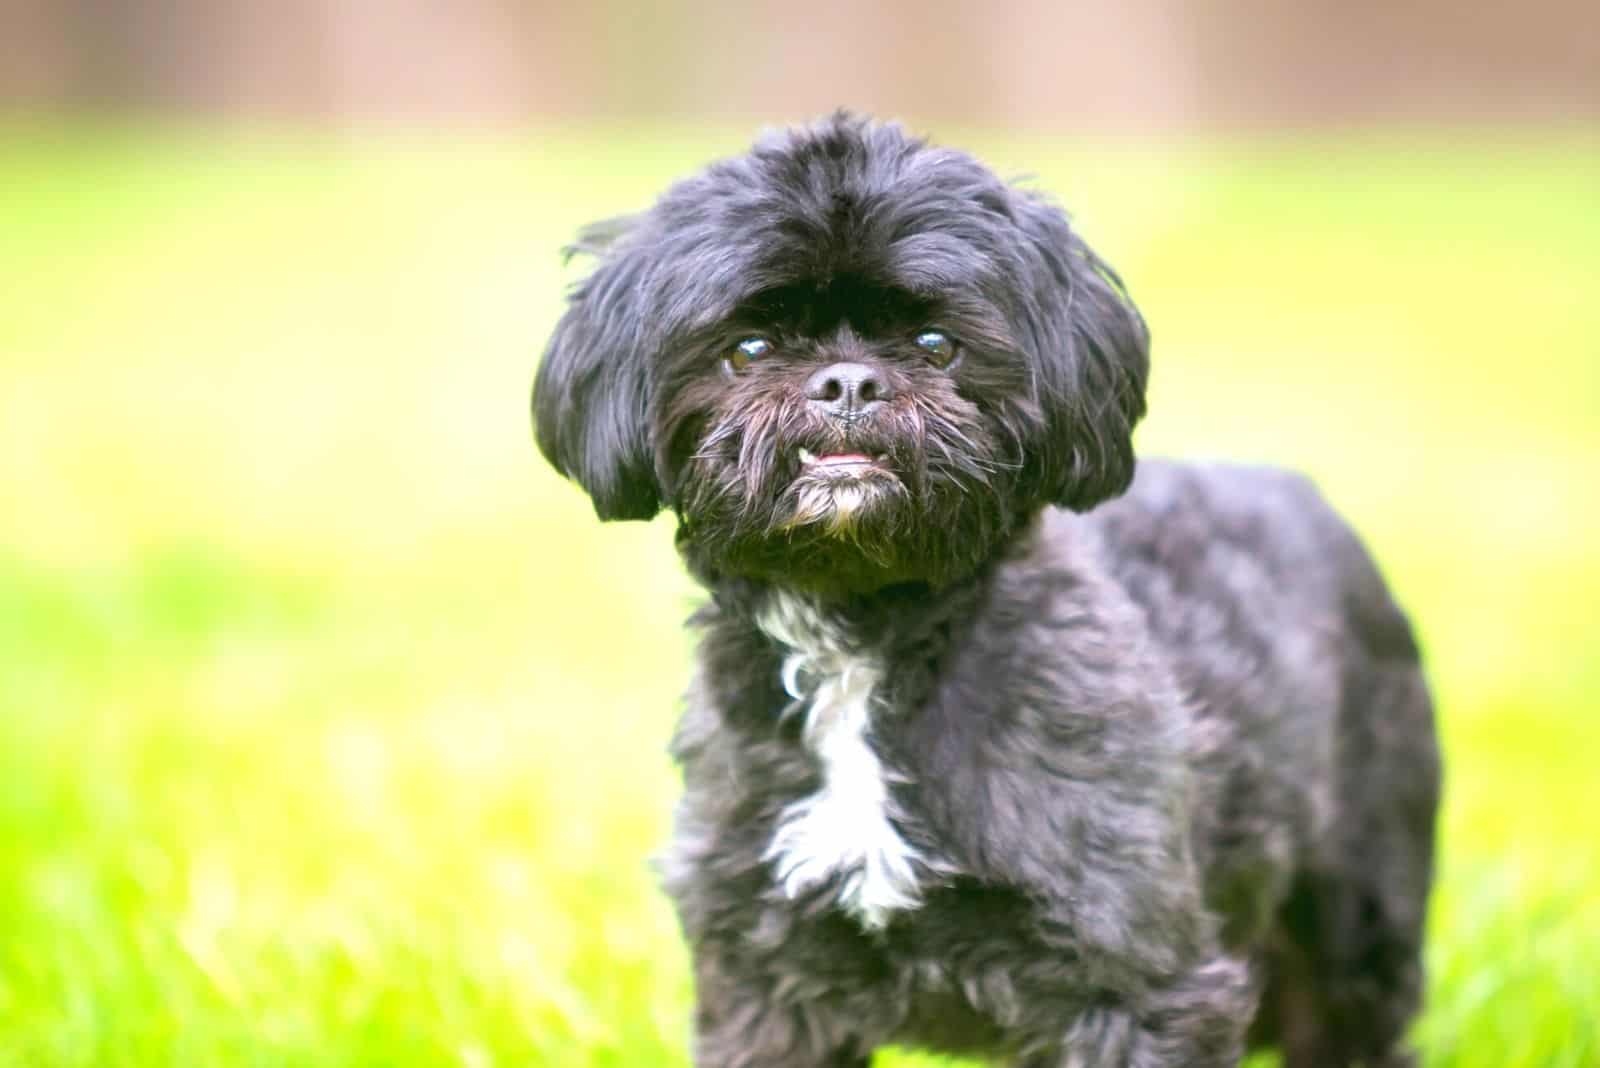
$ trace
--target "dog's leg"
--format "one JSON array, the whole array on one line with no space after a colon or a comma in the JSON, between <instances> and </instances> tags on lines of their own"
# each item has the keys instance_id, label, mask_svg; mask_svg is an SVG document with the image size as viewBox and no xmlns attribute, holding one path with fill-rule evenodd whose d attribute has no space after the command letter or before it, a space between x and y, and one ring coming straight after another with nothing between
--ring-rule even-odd
<instances>
[{"instance_id":1,"label":"dog's leg","mask_svg":"<svg viewBox=\"0 0 1600 1068\"><path fill-rule=\"evenodd\" d=\"M1437 760L1428 724L1431 712L1428 696L1414 664L1390 662L1358 663L1347 678L1343 735L1352 754L1341 772L1338 833L1315 867L1300 874L1281 913L1283 977L1279 1027L1286 1068L1403 1068L1416 1062L1405 1046L1405 1032L1420 1007L1423 990L1424 919L1432 869L1434 812L1437 801Z\"/></svg>"},{"instance_id":2,"label":"dog's leg","mask_svg":"<svg viewBox=\"0 0 1600 1068\"><path fill-rule=\"evenodd\" d=\"M701 950L695 960L696 992L693 1053L694 1068L868 1068L871 1051L859 1042L851 1015L822 1000L796 1000L792 975L786 984L781 977L759 975Z\"/></svg>"},{"instance_id":3,"label":"dog's leg","mask_svg":"<svg viewBox=\"0 0 1600 1068\"><path fill-rule=\"evenodd\" d=\"M1306 876L1291 895L1287 922L1299 944L1292 950L1298 965L1280 984L1278 1029L1286 1068L1347 1068L1358 1064L1375 1068L1406 1068L1416 1062L1404 1044L1405 1029L1419 1007L1422 990L1421 904L1398 911L1371 883L1350 877Z\"/></svg>"},{"instance_id":4,"label":"dog's leg","mask_svg":"<svg viewBox=\"0 0 1600 1068\"><path fill-rule=\"evenodd\" d=\"M1105 1003L1085 1011L1074 1021L1060 1045L1022 1060L1020 1068L1236 1068L1242 1056L1245 1036L1259 992L1250 967L1238 960L1219 955L1173 982L1148 990L1135 999L1121 1000L1109 997Z\"/></svg>"}]
</instances>

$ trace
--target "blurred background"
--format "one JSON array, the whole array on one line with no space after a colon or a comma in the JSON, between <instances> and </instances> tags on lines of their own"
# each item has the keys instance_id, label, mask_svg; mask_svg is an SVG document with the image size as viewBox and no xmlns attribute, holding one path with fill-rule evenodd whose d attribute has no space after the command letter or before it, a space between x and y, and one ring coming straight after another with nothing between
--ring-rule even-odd
<instances>
[{"instance_id":1,"label":"blurred background","mask_svg":"<svg viewBox=\"0 0 1600 1068\"><path fill-rule=\"evenodd\" d=\"M1430 945L1430 1008L1416 1035L1430 1066L1574 1068L1600 1063L1600 477L1600 6L1579 0L1501 4L1132 0L1118 5L714 2L638 7L616 3L0 0L0 1065L685 1065L690 986L674 922L647 869L677 786L664 752L690 655L680 624L697 597L671 550L671 520L607 526L536 457L525 413L534 366L569 281L556 250L585 220L640 208L671 179L745 146L756 129L847 105L913 126L1055 193L1127 281L1153 327L1155 374L1143 451L1270 461L1305 468L1364 533L1421 630L1437 692L1450 772Z\"/></svg>"},{"instance_id":2,"label":"blurred background","mask_svg":"<svg viewBox=\"0 0 1600 1068\"><path fill-rule=\"evenodd\" d=\"M417 0L288 0L271 6L246 0L7 0L0 13L9 53L0 92L17 104L55 111L89 109L340 122L387 119L477 123L557 118L682 117L739 122L789 120L850 102L882 113L995 124L1116 129L1261 122L1301 125L1333 122L1579 119L1600 113L1600 17L1589 0L1531 0L1523 4L1289 0L1131 0L1116 4L1062 4L1029 0L983 5L942 0L797 4L773 0L574 4Z\"/></svg>"}]
</instances>

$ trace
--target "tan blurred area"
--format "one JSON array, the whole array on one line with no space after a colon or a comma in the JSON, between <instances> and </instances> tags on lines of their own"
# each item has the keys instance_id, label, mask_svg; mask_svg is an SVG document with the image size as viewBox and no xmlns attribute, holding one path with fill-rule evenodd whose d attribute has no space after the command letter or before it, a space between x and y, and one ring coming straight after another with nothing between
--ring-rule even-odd
<instances>
[{"instance_id":1,"label":"tan blurred area","mask_svg":"<svg viewBox=\"0 0 1600 1068\"><path fill-rule=\"evenodd\" d=\"M920 0L850 3L845 0L710 0L681 4L511 2L499 0L0 0L0 112L174 113L235 118L503 122L534 118L657 117L789 119L845 105L885 114L989 124L1098 128L1568 120L1600 117L1600 4L1592 0L1345 0L1128 0L1090 5L1018 0L989 4Z\"/></svg>"}]
</instances>

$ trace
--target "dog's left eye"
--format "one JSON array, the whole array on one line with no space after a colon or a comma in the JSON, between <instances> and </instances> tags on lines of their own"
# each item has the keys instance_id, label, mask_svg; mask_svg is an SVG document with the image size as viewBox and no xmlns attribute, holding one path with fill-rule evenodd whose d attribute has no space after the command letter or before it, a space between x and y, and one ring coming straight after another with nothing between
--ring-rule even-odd
<instances>
[{"instance_id":1,"label":"dog's left eye","mask_svg":"<svg viewBox=\"0 0 1600 1068\"><path fill-rule=\"evenodd\" d=\"M927 330L918 334L915 339L915 344L927 353L931 362L941 368L949 365L957 356L957 346L954 340L941 331Z\"/></svg>"},{"instance_id":2,"label":"dog's left eye","mask_svg":"<svg viewBox=\"0 0 1600 1068\"><path fill-rule=\"evenodd\" d=\"M771 342L761 337L749 337L738 342L726 357L728 363L734 370L743 370L749 363L770 353L773 349Z\"/></svg>"}]
</instances>

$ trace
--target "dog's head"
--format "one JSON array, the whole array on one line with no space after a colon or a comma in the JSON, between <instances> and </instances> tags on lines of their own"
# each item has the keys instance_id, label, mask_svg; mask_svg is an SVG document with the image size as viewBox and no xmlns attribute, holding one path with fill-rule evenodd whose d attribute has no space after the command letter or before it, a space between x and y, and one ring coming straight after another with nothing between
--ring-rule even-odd
<instances>
[{"instance_id":1,"label":"dog's head","mask_svg":"<svg viewBox=\"0 0 1600 1068\"><path fill-rule=\"evenodd\" d=\"M1132 428L1143 412L1148 355L1147 330L1115 275L1073 232L1061 210L1032 193L1006 184L967 154L930 146L899 129L841 114L812 127L777 134L669 189L648 212L586 230L574 248L598 255L597 267L575 290L539 368L533 402L539 446L555 467L584 486L602 519L649 518L668 505L680 516L679 541L692 566L705 577L745 575L853 592L902 581L948 582L990 557L1007 534L1047 503L1083 510L1125 489L1133 473Z\"/></svg>"}]
</instances>

